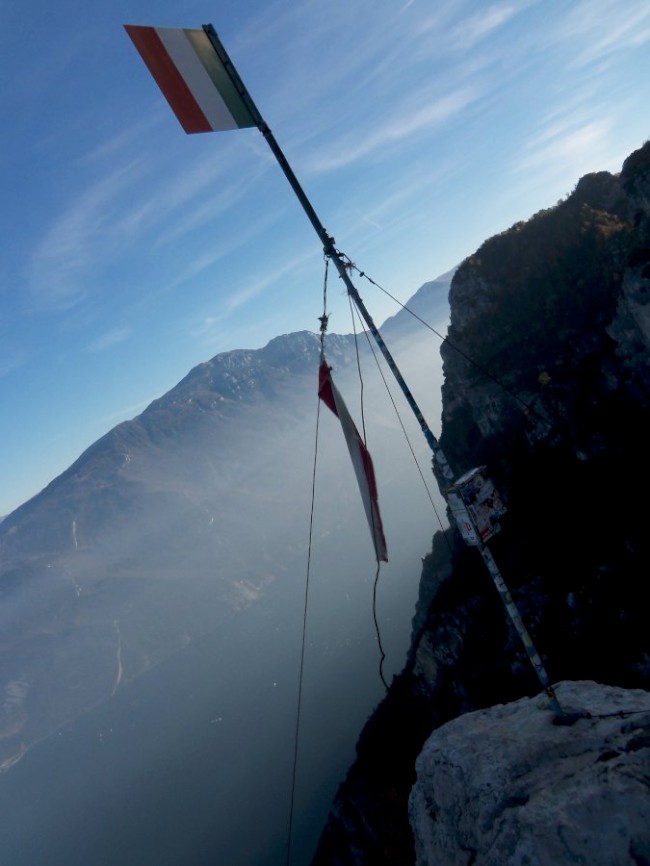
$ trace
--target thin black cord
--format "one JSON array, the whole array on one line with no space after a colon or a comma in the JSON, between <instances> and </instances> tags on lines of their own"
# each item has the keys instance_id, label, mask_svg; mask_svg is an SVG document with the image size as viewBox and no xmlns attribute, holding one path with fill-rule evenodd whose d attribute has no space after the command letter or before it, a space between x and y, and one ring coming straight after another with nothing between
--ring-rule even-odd
<instances>
[{"instance_id":1,"label":"thin black cord","mask_svg":"<svg viewBox=\"0 0 650 866\"><path fill-rule=\"evenodd\" d=\"M373 617L378 645L380 650L379 673L380 678L387 692L389 688L383 673L383 666L386 656L382 643L380 629L377 617L377 591L380 573L381 563L378 558L373 588L373 603L372 607L373 613Z\"/></svg>"},{"instance_id":2,"label":"thin black cord","mask_svg":"<svg viewBox=\"0 0 650 866\"><path fill-rule=\"evenodd\" d=\"M377 592L381 566L381 560L380 560L375 546L376 561L377 567L374 580L372 610L377 642L380 652L379 669L379 677L387 692L389 688L383 673L383 666L386 656L382 643L380 628L377 616ZM360 384L361 415L364 446L365 444L367 448L367 443L363 394L364 394L364 382L361 367L357 333L355 319L355 311L349 294L348 299L350 308L356 355L357 367ZM376 538L376 528L374 525L375 518L374 511L371 510L373 525L373 538Z\"/></svg>"},{"instance_id":3,"label":"thin black cord","mask_svg":"<svg viewBox=\"0 0 650 866\"><path fill-rule=\"evenodd\" d=\"M318 397L312 482L307 565L305 587L303 618L299 673L299 681L294 742L293 766L287 839L287 850L286 865L290 865L294 809L297 778L298 755L302 701L306 637L306 629L308 605L310 570L312 545L316 475L318 452L318 442L320 411L320 399Z\"/></svg>"},{"instance_id":4,"label":"thin black cord","mask_svg":"<svg viewBox=\"0 0 650 866\"><path fill-rule=\"evenodd\" d=\"M310 572L312 548L316 478L318 455L318 446L321 399L318 395L315 435L309 530L303 617L299 672L298 691L294 740L294 747L290 804L288 823L286 865L290 865L296 788L302 702L308 604ZM326 257L323 287L323 311L320 321L321 362L324 356L324 339L328 324L327 303L327 290L329 261Z\"/></svg>"}]
</instances>

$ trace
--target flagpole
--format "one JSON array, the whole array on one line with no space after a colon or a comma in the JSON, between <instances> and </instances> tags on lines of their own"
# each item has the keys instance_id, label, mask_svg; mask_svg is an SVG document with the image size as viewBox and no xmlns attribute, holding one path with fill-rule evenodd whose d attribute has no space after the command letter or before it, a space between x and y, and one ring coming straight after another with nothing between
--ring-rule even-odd
<instances>
[{"instance_id":1,"label":"flagpole","mask_svg":"<svg viewBox=\"0 0 650 866\"><path fill-rule=\"evenodd\" d=\"M371 332L417 419L445 480L451 483L453 479L453 473L437 441L425 420L419 407L358 292L351 280L345 263L336 248L333 239L327 232L310 202L268 125L264 120L242 81L212 25L204 25L203 29L246 106L272 151L322 243L325 255L331 259L366 324Z\"/></svg>"},{"instance_id":2,"label":"flagpole","mask_svg":"<svg viewBox=\"0 0 650 866\"><path fill-rule=\"evenodd\" d=\"M271 131L256 106L212 25L203 25L203 30L258 128L265 138L323 245L324 254L332 260L352 299L369 329L417 419L444 480L450 484L454 482L454 475L440 446L425 420L420 409L349 275L346 264L335 246L334 240L325 229ZM544 666L489 549L482 541L476 546L483 560L524 647L534 670L549 699L551 707L558 716L564 716ZM442 496L447 500L446 491L441 489Z\"/></svg>"}]
</instances>

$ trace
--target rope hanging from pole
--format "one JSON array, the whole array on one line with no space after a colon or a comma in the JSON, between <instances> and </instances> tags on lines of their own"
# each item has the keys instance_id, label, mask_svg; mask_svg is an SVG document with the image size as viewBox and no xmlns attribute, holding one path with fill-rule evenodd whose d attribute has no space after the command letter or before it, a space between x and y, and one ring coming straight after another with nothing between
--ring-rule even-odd
<instances>
[{"instance_id":1,"label":"rope hanging from pole","mask_svg":"<svg viewBox=\"0 0 650 866\"><path fill-rule=\"evenodd\" d=\"M303 613L298 688L295 729L290 802L288 822L286 856L286 866L290 866L297 779L298 758L301 720L306 641L306 634L311 566L312 543L313 537L315 495L320 423L320 398L317 398L317 406L313 466L312 474L311 497L306 574ZM327 301L328 262L326 258L323 291L323 313L320 320L321 361L324 356L324 339L328 324Z\"/></svg>"},{"instance_id":2,"label":"rope hanging from pole","mask_svg":"<svg viewBox=\"0 0 650 866\"><path fill-rule=\"evenodd\" d=\"M320 325L320 336L321 350L320 349L321 362L324 358L324 341L328 326L329 316L327 312L327 292L328 282L329 258L325 255L325 268L323 286L323 314L319 317Z\"/></svg>"},{"instance_id":3,"label":"rope hanging from pole","mask_svg":"<svg viewBox=\"0 0 650 866\"><path fill-rule=\"evenodd\" d=\"M314 510L320 415L320 400L317 400L317 408L314 452L312 474L311 501L308 539L308 549L304 598L301 643L298 688L294 737L294 744L290 800L287 835L286 866L290 866L297 780L298 757L302 711L303 684L306 646L306 633L309 593L314 516Z\"/></svg>"},{"instance_id":4,"label":"rope hanging from pole","mask_svg":"<svg viewBox=\"0 0 650 866\"><path fill-rule=\"evenodd\" d=\"M389 687L383 672L383 667L386 655L382 642L381 634L377 612L377 596L381 567L381 560L375 547L376 563L376 569L373 587L372 607L373 619L380 656L378 672L382 683L388 692ZM360 386L360 407L362 423L362 432L364 444L367 448L367 438L365 422L364 399L364 383L362 373L355 318L355 313L351 298L348 295L355 346L355 350ZM377 533L377 527L373 525L373 538ZM373 511L373 523L376 518Z\"/></svg>"}]
</instances>

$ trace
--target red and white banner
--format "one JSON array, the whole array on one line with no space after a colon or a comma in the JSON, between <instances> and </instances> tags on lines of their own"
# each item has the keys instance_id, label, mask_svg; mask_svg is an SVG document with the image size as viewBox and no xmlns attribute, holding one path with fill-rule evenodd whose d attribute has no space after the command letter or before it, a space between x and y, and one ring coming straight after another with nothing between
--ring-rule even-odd
<instances>
[{"instance_id":1,"label":"red and white banner","mask_svg":"<svg viewBox=\"0 0 650 866\"><path fill-rule=\"evenodd\" d=\"M340 420L357 479L368 521L375 550L377 561L388 561L386 545L378 502L378 495L372 459L339 392L333 382L330 369L326 362L322 360L319 372L319 397Z\"/></svg>"}]
</instances>

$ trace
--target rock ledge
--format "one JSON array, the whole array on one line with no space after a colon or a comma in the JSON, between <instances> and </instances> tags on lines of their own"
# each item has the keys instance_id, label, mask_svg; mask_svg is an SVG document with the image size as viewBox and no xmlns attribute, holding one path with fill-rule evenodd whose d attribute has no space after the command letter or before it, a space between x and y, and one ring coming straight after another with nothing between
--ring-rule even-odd
<instances>
[{"instance_id":1,"label":"rock ledge","mask_svg":"<svg viewBox=\"0 0 650 866\"><path fill-rule=\"evenodd\" d=\"M573 725L558 725L545 697L528 698L461 716L437 729L428 739L416 763L417 781L410 796L409 815L415 838L417 866L557 866L581 864L592 866L624 866L650 864L650 692L604 686L590 681L566 682L557 685L557 696L565 712L580 715Z\"/></svg>"}]
</instances>

